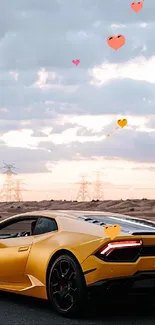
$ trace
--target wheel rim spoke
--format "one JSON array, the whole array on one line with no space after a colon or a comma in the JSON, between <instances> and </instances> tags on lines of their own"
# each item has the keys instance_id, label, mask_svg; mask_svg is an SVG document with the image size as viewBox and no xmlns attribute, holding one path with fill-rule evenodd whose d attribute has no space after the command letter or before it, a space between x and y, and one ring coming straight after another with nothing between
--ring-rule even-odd
<instances>
[{"instance_id":1,"label":"wheel rim spoke","mask_svg":"<svg viewBox=\"0 0 155 325\"><path fill-rule=\"evenodd\" d=\"M68 287L67 287L63 288L63 289L59 291L59 294L61 299L65 298L68 293L69 289L68 291Z\"/></svg>"},{"instance_id":2,"label":"wheel rim spoke","mask_svg":"<svg viewBox=\"0 0 155 325\"><path fill-rule=\"evenodd\" d=\"M69 300L71 305L70 304L70 309L72 307L74 303L74 298L73 297L69 292L66 296L66 298L70 298L67 300Z\"/></svg>"},{"instance_id":3,"label":"wheel rim spoke","mask_svg":"<svg viewBox=\"0 0 155 325\"><path fill-rule=\"evenodd\" d=\"M60 276L57 269L55 268L54 267L53 274L51 281L51 284L53 287L58 285L60 280Z\"/></svg>"},{"instance_id":4,"label":"wheel rim spoke","mask_svg":"<svg viewBox=\"0 0 155 325\"><path fill-rule=\"evenodd\" d=\"M60 269L61 275L64 279L68 280L70 276L71 270L72 272L71 267L70 263L67 262L67 263L63 261L61 262L60 263Z\"/></svg>"},{"instance_id":5,"label":"wheel rim spoke","mask_svg":"<svg viewBox=\"0 0 155 325\"><path fill-rule=\"evenodd\" d=\"M70 289L73 291L77 291L76 280L75 279L76 277L75 272L72 272L69 278L70 284Z\"/></svg>"}]
</instances>

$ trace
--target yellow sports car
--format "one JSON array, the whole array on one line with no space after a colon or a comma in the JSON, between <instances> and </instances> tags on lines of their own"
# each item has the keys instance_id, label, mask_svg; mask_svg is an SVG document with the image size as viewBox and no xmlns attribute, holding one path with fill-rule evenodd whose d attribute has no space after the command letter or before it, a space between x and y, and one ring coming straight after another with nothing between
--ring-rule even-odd
<instances>
[{"instance_id":1,"label":"yellow sports car","mask_svg":"<svg viewBox=\"0 0 155 325\"><path fill-rule=\"evenodd\" d=\"M36 297L49 300L54 309L61 314L68 316L77 314L84 308L87 300L90 293L98 295L98 291L105 297L112 294L131 293L137 294L150 293L155 290L155 223L143 219L139 219L112 213L81 211L51 211L45 210L25 213L11 217L0 222L0 290ZM118 224L120 228L120 233L112 239L106 234L107 226L117 227Z\"/></svg>"}]
</instances>

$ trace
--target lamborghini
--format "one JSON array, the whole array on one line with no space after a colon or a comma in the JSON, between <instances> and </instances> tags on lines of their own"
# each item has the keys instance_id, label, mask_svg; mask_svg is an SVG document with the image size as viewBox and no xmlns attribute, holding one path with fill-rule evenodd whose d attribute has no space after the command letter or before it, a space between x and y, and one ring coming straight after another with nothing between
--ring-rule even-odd
<instances>
[{"instance_id":1,"label":"lamborghini","mask_svg":"<svg viewBox=\"0 0 155 325\"><path fill-rule=\"evenodd\" d=\"M112 213L93 211L74 211L70 210L66 211L61 210L51 211L45 210L43 211L28 212L10 217L0 222L0 290L49 300L52 308L60 314L66 316L71 316L78 315L85 307L90 296L98 297L105 302L109 295L117 299L119 295L135 295L141 297L155 293L155 222ZM121 231L115 238L111 239L104 231L107 226L119 225Z\"/></svg>"}]
</instances>

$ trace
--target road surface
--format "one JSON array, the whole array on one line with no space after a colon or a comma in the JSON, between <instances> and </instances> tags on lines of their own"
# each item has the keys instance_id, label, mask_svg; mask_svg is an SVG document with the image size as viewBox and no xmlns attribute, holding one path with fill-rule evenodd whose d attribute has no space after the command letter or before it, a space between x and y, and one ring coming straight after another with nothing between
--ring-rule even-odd
<instances>
[{"instance_id":1,"label":"road surface","mask_svg":"<svg viewBox=\"0 0 155 325\"><path fill-rule=\"evenodd\" d=\"M91 313L88 317L88 315L81 319L66 319L54 313L50 308L48 302L32 298L20 296L13 294L4 293L0 292L0 325L105 325L155 325L155 306L146 308L142 307L135 310L132 305L128 305L128 304L116 306L114 305L109 305L108 310L104 312L104 304L102 307L102 311L96 311L91 308Z\"/></svg>"}]
</instances>

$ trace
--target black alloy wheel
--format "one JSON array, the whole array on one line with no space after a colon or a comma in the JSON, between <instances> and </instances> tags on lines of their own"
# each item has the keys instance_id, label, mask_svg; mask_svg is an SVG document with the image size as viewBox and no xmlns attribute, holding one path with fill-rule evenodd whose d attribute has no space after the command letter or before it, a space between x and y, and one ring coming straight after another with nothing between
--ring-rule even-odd
<instances>
[{"instance_id":1,"label":"black alloy wheel","mask_svg":"<svg viewBox=\"0 0 155 325\"><path fill-rule=\"evenodd\" d=\"M58 257L54 262L51 267L47 283L47 290L48 298L54 309L62 315L71 317L82 313L84 306L84 302L86 305L87 298L87 294L85 280L80 266L76 259L68 254L65 254Z\"/></svg>"}]
</instances>

